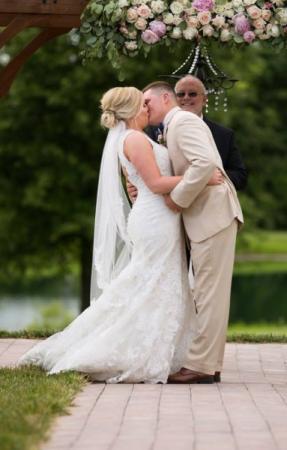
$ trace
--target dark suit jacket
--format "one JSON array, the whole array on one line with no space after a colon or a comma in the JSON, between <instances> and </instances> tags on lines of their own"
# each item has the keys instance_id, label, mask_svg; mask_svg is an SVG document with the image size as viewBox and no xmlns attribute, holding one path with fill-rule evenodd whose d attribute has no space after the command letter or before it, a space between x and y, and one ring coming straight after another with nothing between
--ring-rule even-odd
<instances>
[{"instance_id":1,"label":"dark suit jacket","mask_svg":"<svg viewBox=\"0 0 287 450\"><path fill-rule=\"evenodd\" d=\"M247 171L244 164L239 150L234 141L234 131L214 122L204 117L204 121L209 127L212 133L215 142L221 157L223 164L225 170L237 190L241 190L245 188L247 183Z\"/></svg>"},{"instance_id":2,"label":"dark suit jacket","mask_svg":"<svg viewBox=\"0 0 287 450\"><path fill-rule=\"evenodd\" d=\"M203 119L210 129L219 152L223 163L223 167L237 190L241 190L245 188L247 183L247 171L244 164L239 150L234 141L234 131L214 122L205 117ZM160 131L159 127L148 127L146 130L147 134L154 140L157 141L157 138Z\"/></svg>"}]
</instances>

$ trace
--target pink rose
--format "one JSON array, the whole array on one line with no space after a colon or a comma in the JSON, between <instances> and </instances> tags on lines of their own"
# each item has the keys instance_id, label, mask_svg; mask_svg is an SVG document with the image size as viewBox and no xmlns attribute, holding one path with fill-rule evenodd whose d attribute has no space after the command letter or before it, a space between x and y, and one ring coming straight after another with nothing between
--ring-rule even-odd
<instances>
[{"instance_id":1,"label":"pink rose","mask_svg":"<svg viewBox=\"0 0 287 450\"><path fill-rule=\"evenodd\" d=\"M149 27L150 30L154 33L160 38L164 36L166 33L166 25L162 22L158 20L153 20L155 21L150 22Z\"/></svg>"},{"instance_id":2,"label":"pink rose","mask_svg":"<svg viewBox=\"0 0 287 450\"><path fill-rule=\"evenodd\" d=\"M150 16L151 12L151 10L147 5L143 4L141 5L137 8L137 12L139 16L144 18L145 19L146 19Z\"/></svg>"},{"instance_id":3,"label":"pink rose","mask_svg":"<svg viewBox=\"0 0 287 450\"><path fill-rule=\"evenodd\" d=\"M206 25L210 23L211 19L211 15L210 12L205 11L203 12L198 13L198 17L197 15L199 21L202 25Z\"/></svg>"},{"instance_id":4,"label":"pink rose","mask_svg":"<svg viewBox=\"0 0 287 450\"><path fill-rule=\"evenodd\" d=\"M249 21L245 16L243 13L240 13L236 15L233 20L235 27L235 32L240 35L244 35L245 32L250 31L250 25Z\"/></svg>"},{"instance_id":5,"label":"pink rose","mask_svg":"<svg viewBox=\"0 0 287 450\"><path fill-rule=\"evenodd\" d=\"M247 8L248 15L253 19L259 19L257 18L261 17L261 9L254 5Z\"/></svg>"},{"instance_id":6,"label":"pink rose","mask_svg":"<svg viewBox=\"0 0 287 450\"><path fill-rule=\"evenodd\" d=\"M192 7L198 11L209 11L213 9L214 5L214 1L212 0L194 0L192 3Z\"/></svg>"},{"instance_id":7,"label":"pink rose","mask_svg":"<svg viewBox=\"0 0 287 450\"><path fill-rule=\"evenodd\" d=\"M264 8L268 9L272 9L273 7L273 6L272 2L265 2L264 4Z\"/></svg>"},{"instance_id":8,"label":"pink rose","mask_svg":"<svg viewBox=\"0 0 287 450\"><path fill-rule=\"evenodd\" d=\"M153 30L147 29L149 30L145 30L141 35L142 40L146 43L149 44L153 44L157 43L160 39L157 34L152 31Z\"/></svg>"},{"instance_id":9,"label":"pink rose","mask_svg":"<svg viewBox=\"0 0 287 450\"><path fill-rule=\"evenodd\" d=\"M199 22L197 18L195 17L189 16L186 18L186 22L188 26L196 28L199 24Z\"/></svg>"},{"instance_id":10,"label":"pink rose","mask_svg":"<svg viewBox=\"0 0 287 450\"><path fill-rule=\"evenodd\" d=\"M264 28L266 24L266 22L261 18L259 18L253 21L253 25L255 29L260 29L260 30L264 29Z\"/></svg>"},{"instance_id":11,"label":"pink rose","mask_svg":"<svg viewBox=\"0 0 287 450\"><path fill-rule=\"evenodd\" d=\"M250 44L251 43L253 42L256 37L255 33L251 31L248 31L244 33L243 36L244 41Z\"/></svg>"}]
</instances>

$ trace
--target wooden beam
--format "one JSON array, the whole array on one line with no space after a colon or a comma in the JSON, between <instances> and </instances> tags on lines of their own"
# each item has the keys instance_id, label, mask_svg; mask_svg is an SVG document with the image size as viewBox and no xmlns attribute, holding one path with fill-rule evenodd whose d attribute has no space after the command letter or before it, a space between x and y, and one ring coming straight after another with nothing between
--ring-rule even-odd
<instances>
[{"instance_id":1,"label":"wooden beam","mask_svg":"<svg viewBox=\"0 0 287 450\"><path fill-rule=\"evenodd\" d=\"M45 4L43 0L0 0L0 13L33 14L55 14L76 15L80 15L83 11L89 0L46 0Z\"/></svg>"},{"instance_id":2,"label":"wooden beam","mask_svg":"<svg viewBox=\"0 0 287 450\"><path fill-rule=\"evenodd\" d=\"M11 85L18 73L21 68L30 57L30 56L47 42L52 39L63 34L67 33L71 29L63 28L49 28L45 29L36 36L0 73L0 97L6 95L9 91Z\"/></svg>"},{"instance_id":3,"label":"wooden beam","mask_svg":"<svg viewBox=\"0 0 287 450\"><path fill-rule=\"evenodd\" d=\"M0 48L3 46L11 39L27 27L33 25L34 21L33 16L19 15L20 16L15 16L8 25L0 34Z\"/></svg>"},{"instance_id":4,"label":"wooden beam","mask_svg":"<svg viewBox=\"0 0 287 450\"><path fill-rule=\"evenodd\" d=\"M74 15L76 16L70 15L55 15L49 14L45 15L37 14L26 14L22 15L16 14L0 13L0 26L8 26L11 22L13 20L17 17L27 18L27 27L58 28L65 28L63 27L72 28L79 28L81 23L80 16Z\"/></svg>"}]
</instances>

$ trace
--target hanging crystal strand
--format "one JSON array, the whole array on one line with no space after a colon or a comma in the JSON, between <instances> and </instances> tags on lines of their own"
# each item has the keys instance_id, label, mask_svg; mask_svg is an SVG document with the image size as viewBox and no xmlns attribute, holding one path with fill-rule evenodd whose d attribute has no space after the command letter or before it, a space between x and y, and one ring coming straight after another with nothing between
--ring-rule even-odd
<instances>
[{"instance_id":1,"label":"hanging crystal strand","mask_svg":"<svg viewBox=\"0 0 287 450\"><path fill-rule=\"evenodd\" d=\"M205 46L204 49L204 58L211 72L216 76L218 75L218 71L216 70L217 68L210 57L206 48Z\"/></svg>"},{"instance_id":2,"label":"hanging crystal strand","mask_svg":"<svg viewBox=\"0 0 287 450\"><path fill-rule=\"evenodd\" d=\"M200 44L199 44L196 46L194 59L189 70L188 69L188 74L193 74L194 71L198 62L198 60L200 56L201 51L200 46Z\"/></svg>"},{"instance_id":3,"label":"hanging crystal strand","mask_svg":"<svg viewBox=\"0 0 287 450\"><path fill-rule=\"evenodd\" d=\"M192 49L185 61L173 72L172 71L172 75L175 75L189 63L192 58L195 51L195 49Z\"/></svg>"},{"instance_id":4,"label":"hanging crystal strand","mask_svg":"<svg viewBox=\"0 0 287 450\"><path fill-rule=\"evenodd\" d=\"M220 91L219 90L215 90L214 92L215 96L214 105L214 110L217 111L218 111L219 101L219 95Z\"/></svg>"},{"instance_id":5,"label":"hanging crystal strand","mask_svg":"<svg viewBox=\"0 0 287 450\"><path fill-rule=\"evenodd\" d=\"M224 112L228 112L228 100L226 91L226 89L224 93L225 95L223 104L223 108Z\"/></svg>"},{"instance_id":6,"label":"hanging crystal strand","mask_svg":"<svg viewBox=\"0 0 287 450\"><path fill-rule=\"evenodd\" d=\"M205 113L208 114L209 110L209 99L207 96L205 107Z\"/></svg>"}]
</instances>

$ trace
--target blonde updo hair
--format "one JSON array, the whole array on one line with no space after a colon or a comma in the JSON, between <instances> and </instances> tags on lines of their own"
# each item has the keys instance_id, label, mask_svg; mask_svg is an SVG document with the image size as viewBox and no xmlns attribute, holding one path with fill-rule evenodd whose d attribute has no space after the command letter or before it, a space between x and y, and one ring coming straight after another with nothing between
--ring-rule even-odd
<instances>
[{"instance_id":1,"label":"blonde updo hair","mask_svg":"<svg viewBox=\"0 0 287 450\"><path fill-rule=\"evenodd\" d=\"M102 111L101 120L101 125L109 129L114 127L118 124L120 120L126 121L133 118L140 112L143 99L143 95L141 91L134 87L117 87L111 89L104 94L101 100L101 107Z\"/></svg>"}]
</instances>

